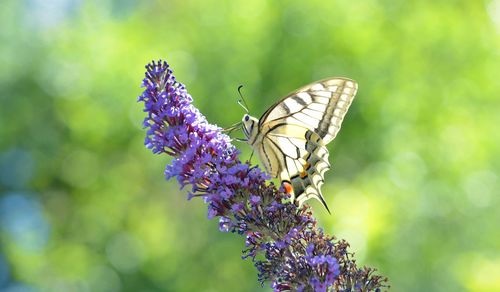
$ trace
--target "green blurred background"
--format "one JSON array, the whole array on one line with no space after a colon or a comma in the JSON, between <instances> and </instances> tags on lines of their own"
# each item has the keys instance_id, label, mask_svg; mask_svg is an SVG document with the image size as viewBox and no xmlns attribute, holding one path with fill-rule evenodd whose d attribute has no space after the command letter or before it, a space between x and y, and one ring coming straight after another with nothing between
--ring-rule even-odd
<instances>
[{"instance_id":1,"label":"green blurred background","mask_svg":"<svg viewBox=\"0 0 500 292\"><path fill-rule=\"evenodd\" d=\"M500 133L500 64L499 60L500 0L468 1L392 1L388 0L344 1L167 1L1 0L0 13L0 291L268 291L258 285L253 263L239 259L245 242L241 236L219 233L216 220L206 220L206 207L201 200L186 201L186 191L179 191L175 181L165 182L163 172L167 157L153 155L143 147L142 104L136 103L146 62L163 57L171 64L178 79L186 85L196 104L211 122L225 127L240 120L244 111L236 104L238 84L242 84L253 115L258 116L281 96L309 82L329 76L347 76L360 82L358 95L335 142L330 147L333 166L323 190L333 215L314 203L315 213L326 232L348 240L359 262L379 269L380 273L389 277L393 291L500 291L500 212L499 208ZM245 159L250 154L249 146L238 144Z\"/></svg>"}]
</instances>

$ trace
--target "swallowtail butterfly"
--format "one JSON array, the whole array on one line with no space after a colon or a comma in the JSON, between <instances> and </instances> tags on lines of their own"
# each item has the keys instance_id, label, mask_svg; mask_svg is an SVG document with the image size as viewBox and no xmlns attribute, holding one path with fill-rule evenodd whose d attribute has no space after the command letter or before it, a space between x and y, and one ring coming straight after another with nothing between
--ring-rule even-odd
<instances>
[{"instance_id":1,"label":"swallowtail butterfly","mask_svg":"<svg viewBox=\"0 0 500 292\"><path fill-rule=\"evenodd\" d=\"M340 129L342 121L357 91L357 82L346 78L328 78L305 86L284 97L272 106L258 119L247 114L243 115L242 126L246 140L252 147L269 174L280 179L287 191L300 206L308 199L314 198L320 201L329 212L328 207L322 195L320 188L324 181L324 174L330 167L328 159L329 152L325 146L335 138Z\"/></svg>"}]
</instances>

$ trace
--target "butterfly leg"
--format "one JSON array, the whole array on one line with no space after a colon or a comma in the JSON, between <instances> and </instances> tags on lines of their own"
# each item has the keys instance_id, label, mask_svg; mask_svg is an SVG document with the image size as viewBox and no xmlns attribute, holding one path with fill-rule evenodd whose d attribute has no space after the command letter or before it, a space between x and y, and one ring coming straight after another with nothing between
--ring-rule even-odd
<instances>
[{"instance_id":1,"label":"butterfly leg","mask_svg":"<svg viewBox=\"0 0 500 292\"><path fill-rule=\"evenodd\" d=\"M249 140L245 138L234 138L235 141L240 142L246 142Z\"/></svg>"},{"instance_id":2,"label":"butterfly leg","mask_svg":"<svg viewBox=\"0 0 500 292\"><path fill-rule=\"evenodd\" d=\"M221 131L225 132L230 133L241 128L242 124L242 122L237 122L239 123L236 123L227 128L225 128Z\"/></svg>"},{"instance_id":3,"label":"butterfly leg","mask_svg":"<svg viewBox=\"0 0 500 292\"><path fill-rule=\"evenodd\" d=\"M260 166L257 165L255 165L249 168L249 172L254 169L258 168Z\"/></svg>"},{"instance_id":4,"label":"butterfly leg","mask_svg":"<svg viewBox=\"0 0 500 292\"><path fill-rule=\"evenodd\" d=\"M253 148L249 159L247 160L250 162L253 156L254 152Z\"/></svg>"}]
</instances>

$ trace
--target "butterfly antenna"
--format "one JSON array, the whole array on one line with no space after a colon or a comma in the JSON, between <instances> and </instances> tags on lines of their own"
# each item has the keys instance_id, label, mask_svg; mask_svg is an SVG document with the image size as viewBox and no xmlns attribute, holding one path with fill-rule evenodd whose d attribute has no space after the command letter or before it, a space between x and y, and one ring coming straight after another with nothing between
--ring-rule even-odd
<instances>
[{"instance_id":1,"label":"butterfly antenna","mask_svg":"<svg viewBox=\"0 0 500 292\"><path fill-rule=\"evenodd\" d=\"M239 85L238 89L237 89L239 94L241 98L241 99L238 100L238 104L245 109L246 112L249 113L249 108L241 92L241 87L242 89L243 85Z\"/></svg>"}]
</instances>

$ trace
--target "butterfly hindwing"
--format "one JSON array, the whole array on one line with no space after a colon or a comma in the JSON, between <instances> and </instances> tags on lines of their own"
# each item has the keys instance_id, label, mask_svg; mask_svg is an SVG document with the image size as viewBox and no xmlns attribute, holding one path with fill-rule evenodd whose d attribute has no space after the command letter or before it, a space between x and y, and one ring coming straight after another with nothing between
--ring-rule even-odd
<instances>
[{"instance_id":1,"label":"butterfly hindwing","mask_svg":"<svg viewBox=\"0 0 500 292\"><path fill-rule=\"evenodd\" d=\"M305 201L311 198L316 198L329 210L322 196L320 188L324 181L324 174L330 167L328 160L328 151L318 134L302 126L283 124L279 124L267 132L262 143L262 147L263 151L258 152L267 170L275 177L279 177L281 181L288 182L292 185L293 190L291 194L300 205Z\"/></svg>"},{"instance_id":2,"label":"butterfly hindwing","mask_svg":"<svg viewBox=\"0 0 500 292\"><path fill-rule=\"evenodd\" d=\"M329 154L328 150L323 143L321 137L317 134L311 131L305 132L307 141L305 146L308 155L305 159L306 163L304 170L305 173L301 173L297 176L291 178L291 182L295 193L295 200L301 205L308 199L314 198L320 201L325 207L329 211L328 207L321 193L321 187L324 182L324 175L326 171L330 169L330 164L328 160ZM301 186L305 187L304 192L299 192Z\"/></svg>"},{"instance_id":3,"label":"butterfly hindwing","mask_svg":"<svg viewBox=\"0 0 500 292\"><path fill-rule=\"evenodd\" d=\"M296 160L305 155L305 133L307 129L303 127L295 125L288 125L285 123L272 124L272 123L265 126L266 135L263 136L257 152L261 162L263 163L267 171L274 177L279 177L282 171L287 168L295 166L295 163L291 164L287 164L286 158Z\"/></svg>"}]
</instances>

